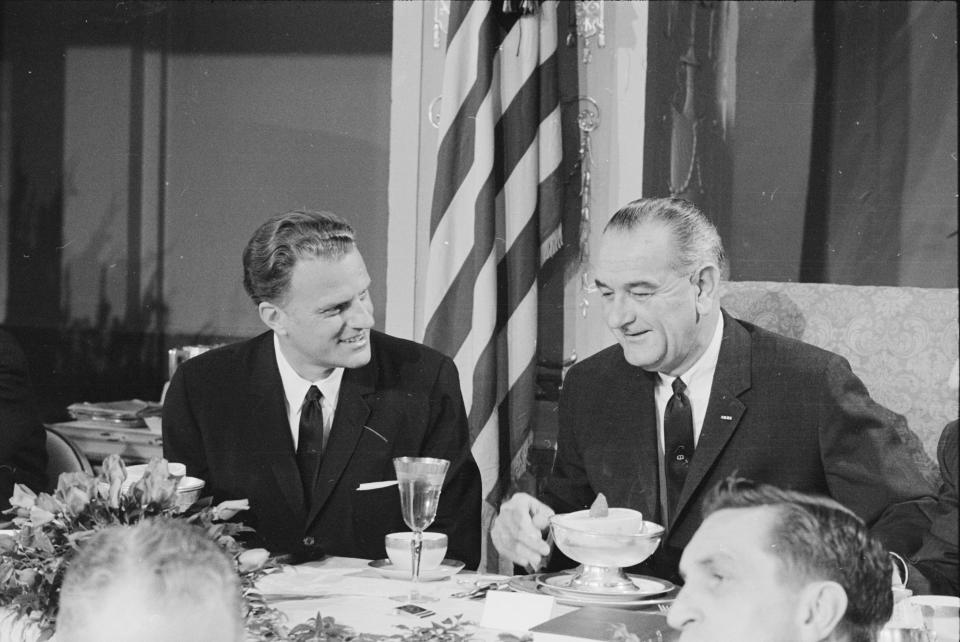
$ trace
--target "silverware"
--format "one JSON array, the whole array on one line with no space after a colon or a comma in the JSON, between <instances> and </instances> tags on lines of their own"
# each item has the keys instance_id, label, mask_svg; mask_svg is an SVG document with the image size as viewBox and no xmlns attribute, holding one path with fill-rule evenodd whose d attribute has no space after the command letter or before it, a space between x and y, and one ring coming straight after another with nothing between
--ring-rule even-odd
<instances>
[{"instance_id":1,"label":"silverware","mask_svg":"<svg viewBox=\"0 0 960 642\"><path fill-rule=\"evenodd\" d=\"M343 597L370 597L358 594L283 594L277 593L269 593L258 596L264 601L270 602L285 601L316 600Z\"/></svg>"},{"instance_id":2,"label":"silverware","mask_svg":"<svg viewBox=\"0 0 960 642\"><path fill-rule=\"evenodd\" d=\"M331 597L328 595L318 595L296 594L264 594L260 597L265 601L294 601L314 599L321 599L325 597Z\"/></svg>"},{"instance_id":3,"label":"silverware","mask_svg":"<svg viewBox=\"0 0 960 642\"><path fill-rule=\"evenodd\" d=\"M479 584L471 590L454 593L449 597L458 598L479 599L485 596L488 591L493 590L497 590L507 585L510 580L499 580Z\"/></svg>"}]
</instances>

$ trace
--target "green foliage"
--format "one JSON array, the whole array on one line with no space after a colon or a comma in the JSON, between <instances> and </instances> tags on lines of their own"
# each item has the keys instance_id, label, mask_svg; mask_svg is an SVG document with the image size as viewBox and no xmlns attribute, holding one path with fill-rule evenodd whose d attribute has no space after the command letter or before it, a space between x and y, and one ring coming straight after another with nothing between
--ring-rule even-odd
<instances>
[{"instance_id":1,"label":"green foliage","mask_svg":"<svg viewBox=\"0 0 960 642\"><path fill-rule=\"evenodd\" d=\"M290 630L287 639L291 642L466 642L474 638L464 627L470 623L462 621L461 615L421 626L412 626L400 625L396 627L403 633L390 635L378 635L355 632L351 627L337 623L333 617L324 617L318 612L316 616Z\"/></svg>"},{"instance_id":2,"label":"green foliage","mask_svg":"<svg viewBox=\"0 0 960 642\"><path fill-rule=\"evenodd\" d=\"M127 477L125 466L118 456L112 455L105 460L98 477L81 472L60 474L55 494L36 493L19 483L15 488L8 513L18 529L15 535L0 535L0 606L6 607L19 619L26 618L38 627L41 640L49 639L55 629L60 590L67 567L87 539L103 528L134 524L146 519L158 517L179 517L197 525L235 560L244 594L248 593L270 565L266 551L246 551L235 538L239 533L253 530L238 523L223 521L248 507L246 500L227 502L212 507L209 497L188 507L179 506L177 502L177 478L170 474L165 459L155 459L150 462L144 475L125 490L123 484ZM247 608L248 623L270 640L271 622L278 626L281 619L267 609L256 610Z\"/></svg>"}]
</instances>

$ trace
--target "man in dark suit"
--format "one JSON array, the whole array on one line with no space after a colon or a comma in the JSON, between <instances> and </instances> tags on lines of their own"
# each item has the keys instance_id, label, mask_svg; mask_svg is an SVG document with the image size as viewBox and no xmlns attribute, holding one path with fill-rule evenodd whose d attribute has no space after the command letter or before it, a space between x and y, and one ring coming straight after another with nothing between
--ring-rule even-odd
<instances>
[{"instance_id":1,"label":"man in dark suit","mask_svg":"<svg viewBox=\"0 0 960 642\"><path fill-rule=\"evenodd\" d=\"M954 420L945 426L938 443L938 460L942 483L937 496L937 508L929 529L923 536L922 546L909 558L910 569L907 575L907 587L917 594L940 594L960 596L960 555L957 550L960 539L960 525L958 491L958 467L960 463L960 447L958 443L958 421Z\"/></svg>"},{"instance_id":2,"label":"man in dark suit","mask_svg":"<svg viewBox=\"0 0 960 642\"><path fill-rule=\"evenodd\" d=\"M491 534L499 552L518 563L537 566L550 550L540 535L552 513L583 509L603 492L611 506L630 507L668 528L660 547L644 570L676 581L679 556L702 521L702 499L711 488L732 473L785 488L832 497L858 514L887 548L902 554L913 553L929 522L933 490L916 469L894 427L902 418L875 403L843 357L734 319L721 310L718 296L726 259L717 230L694 205L678 199L640 199L617 211L605 228L593 267L606 321L619 342L569 369L563 387L556 463L542 501L519 494L503 505ZM571 563L553 556L551 566Z\"/></svg>"},{"instance_id":3,"label":"man in dark suit","mask_svg":"<svg viewBox=\"0 0 960 642\"><path fill-rule=\"evenodd\" d=\"M216 349L184 362L175 373L165 399L163 415L164 452L168 459L186 464L188 474L202 478L216 500L249 498L250 512L241 516L273 552L293 554L300 561L326 554L370 558L385 557L384 534L405 530L397 486L361 487L370 483L395 480L393 457L424 456L450 460L433 529L449 535L448 555L476 568L480 557L480 476L470 451L467 423L456 367L449 358L421 345L375 332L368 288L370 280L350 226L333 214L298 211L273 217L257 230L244 252L244 284L269 331L250 340Z\"/></svg>"},{"instance_id":4,"label":"man in dark suit","mask_svg":"<svg viewBox=\"0 0 960 642\"><path fill-rule=\"evenodd\" d=\"M47 482L46 471L47 461L45 429L39 419L36 403L29 380L26 358L19 344L10 334L0 331L0 511L10 508L9 502L15 483L22 483L37 492L46 490Z\"/></svg>"}]
</instances>

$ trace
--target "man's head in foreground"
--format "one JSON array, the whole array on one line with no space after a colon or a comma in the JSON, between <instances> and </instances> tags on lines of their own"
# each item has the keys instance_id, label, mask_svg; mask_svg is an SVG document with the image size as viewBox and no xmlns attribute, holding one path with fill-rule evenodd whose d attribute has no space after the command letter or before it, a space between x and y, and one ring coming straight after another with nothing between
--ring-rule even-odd
<instances>
[{"instance_id":1,"label":"man's head in foreground","mask_svg":"<svg viewBox=\"0 0 960 642\"><path fill-rule=\"evenodd\" d=\"M863 521L836 501L739 479L729 479L719 485L704 506L705 519L683 553L679 568L685 583L667 618L671 626L682 631L681 641L737 642L747 640L754 642L872 642L892 613L891 566L889 556L879 543L869 535Z\"/></svg>"},{"instance_id":2,"label":"man's head in foreground","mask_svg":"<svg viewBox=\"0 0 960 642\"><path fill-rule=\"evenodd\" d=\"M148 642L240 642L244 637L238 577L233 563L217 545L196 527L178 520L147 520L136 525L104 529L89 539L68 569L61 592L56 638L63 642L127 641Z\"/></svg>"}]
</instances>

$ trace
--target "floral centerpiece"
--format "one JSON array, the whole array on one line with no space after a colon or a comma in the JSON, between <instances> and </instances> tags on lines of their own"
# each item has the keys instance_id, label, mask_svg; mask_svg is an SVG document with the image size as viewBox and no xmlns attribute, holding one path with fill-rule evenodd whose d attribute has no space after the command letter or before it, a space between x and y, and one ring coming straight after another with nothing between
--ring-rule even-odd
<instances>
[{"instance_id":1,"label":"floral centerpiece","mask_svg":"<svg viewBox=\"0 0 960 642\"><path fill-rule=\"evenodd\" d=\"M54 494L35 493L25 486L16 485L7 515L12 515L17 530L14 535L0 534L0 607L6 607L7 615L36 629L40 640L49 640L55 632L60 590L67 568L85 541L102 528L135 524L145 519L160 517L176 517L196 524L235 561L244 602L247 640L303 642L465 642L473 636L459 616L421 627L398 626L399 633L392 635L372 635L356 631L320 614L291 628L280 610L268 605L255 586L256 580L279 566L264 549L246 549L237 539L238 534L253 530L240 523L229 521L240 512L249 508L247 500L226 501L214 506L208 497L187 507L181 506L177 496L178 478L170 473L166 459L152 459L142 477L132 483L128 482L126 467L118 456L112 455L103 462L100 474L96 476L81 472L61 474ZM510 636L501 636L502 642L526 642Z\"/></svg>"},{"instance_id":2,"label":"floral centerpiece","mask_svg":"<svg viewBox=\"0 0 960 642\"><path fill-rule=\"evenodd\" d=\"M239 523L227 521L249 506L246 500L227 501L215 506L206 498L187 507L179 505L177 499L178 477L170 474L166 460L152 459L141 478L124 489L127 476L125 465L117 455L111 455L104 461L98 477L82 472L61 474L54 494L36 493L19 483L15 488L8 513L18 529L15 535L0 535L0 602L14 618L27 620L38 628L41 640L49 639L54 633L61 585L67 568L82 544L98 530L112 526L134 524L146 518L175 516L196 524L230 556L235 560L246 605L247 632L255 639L282 639L285 633L280 612L248 597L255 594L253 585L272 565L265 549L246 550L237 540L237 534L253 530Z\"/></svg>"}]
</instances>

